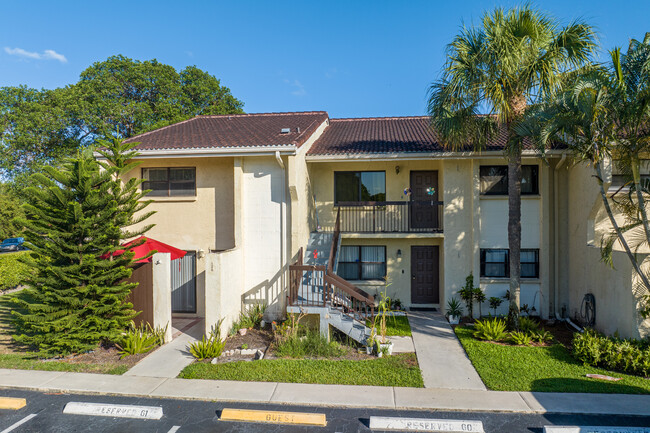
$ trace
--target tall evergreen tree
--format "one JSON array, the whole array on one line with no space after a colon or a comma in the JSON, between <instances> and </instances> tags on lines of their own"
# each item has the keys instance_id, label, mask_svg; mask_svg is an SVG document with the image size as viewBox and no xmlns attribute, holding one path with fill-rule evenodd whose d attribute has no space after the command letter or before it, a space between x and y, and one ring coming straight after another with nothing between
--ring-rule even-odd
<instances>
[{"instance_id":1,"label":"tall evergreen tree","mask_svg":"<svg viewBox=\"0 0 650 433\"><path fill-rule=\"evenodd\" d=\"M129 231L128 227L141 222L152 213L141 213L150 202L141 200L146 192L138 191L139 181L132 179L122 183L120 176L135 166L129 160L137 154L132 151L133 144L124 144L118 139L99 142L107 162L98 162L89 148L64 163L61 168L48 167L32 177L33 185L25 190L28 200L25 206L27 217L21 221L25 228L25 235L31 252L26 259L35 272L28 282L28 287L16 301L19 309L13 311L16 328L15 340L39 350L41 357L91 350L101 342L114 341L136 314L126 297L136 285L124 281L130 276L133 253L128 251L121 255L113 256L123 239L145 233L152 226L145 226L138 230Z\"/></svg>"}]
</instances>

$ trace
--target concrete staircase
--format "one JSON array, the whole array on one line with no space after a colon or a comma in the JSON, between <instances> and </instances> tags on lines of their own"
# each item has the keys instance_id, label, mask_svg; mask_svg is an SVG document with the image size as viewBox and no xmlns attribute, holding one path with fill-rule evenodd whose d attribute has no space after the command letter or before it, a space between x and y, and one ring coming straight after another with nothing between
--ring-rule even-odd
<instances>
[{"instance_id":1,"label":"concrete staircase","mask_svg":"<svg viewBox=\"0 0 650 433\"><path fill-rule=\"evenodd\" d=\"M328 324L347 335L354 340L364 345L366 344L367 340L370 335L371 331L365 324L353 318L339 310L328 306L329 310L329 315Z\"/></svg>"},{"instance_id":2,"label":"concrete staircase","mask_svg":"<svg viewBox=\"0 0 650 433\"><path fill-rule=\"evenodd\" d=\"M304 265L327 266L330 252L333 240L333 234L331 233L314 232L310 234L310 238L307 245L304 257ZM314 254L314 253L316 253L316 258Z\"/></svg>"}]
</instances>

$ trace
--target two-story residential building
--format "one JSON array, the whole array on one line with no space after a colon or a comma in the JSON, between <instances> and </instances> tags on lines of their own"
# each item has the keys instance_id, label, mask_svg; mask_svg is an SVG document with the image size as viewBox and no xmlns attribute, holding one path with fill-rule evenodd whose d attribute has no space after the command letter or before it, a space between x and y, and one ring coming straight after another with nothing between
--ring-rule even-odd
<instances>
[{"instance_id":1,"label":"two-story residential building","mask_svg":"<svg viewBox=\"0 0 650 433\"><path fill-rule=\"evenodd\" d=\"M132 138L140 152L141 167L128 175L142 178L157 213L147 222L157 224L148 235L190 252L173 270L172 308L176 314L205 317L207 329L223 317L228 327L244 306L256 302L268 303L270 316L282 316L288 307L333 305L354 317L382 291L408 308L444 308L471 272L487 296L505 297L509 282L507 226L507 168L503 153L505 135L494 138L481 153L445 151L426 117L331 119L325 111L217 116L201 116ZM532 148L523 150L522 209L521 302L539 316L579 318L583 295L593 293L599 306L596 328L631 336L645 334L648 325L636 315L631 267L618 257L616 272L600 262L594 227L603 219L596 187L588 167L572 163L564 149L549 150L544 161ZM507 311L506 301L497 313Z\"/></svg>"}]
</instances>

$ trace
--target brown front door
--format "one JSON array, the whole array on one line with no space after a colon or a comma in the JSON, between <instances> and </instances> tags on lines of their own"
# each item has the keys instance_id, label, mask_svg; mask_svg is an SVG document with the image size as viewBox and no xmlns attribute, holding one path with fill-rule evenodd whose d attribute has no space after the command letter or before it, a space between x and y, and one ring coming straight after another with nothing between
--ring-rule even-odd
<instances>
[{"instance_id":1,"label":"brown front door","mask_svg":"<svg viewBox=\"0 0 650 433\"><path fill-rule=\"evenodd\" d=\"M438 171L411 171L410 176L411 199L410 210L410 229L439 229L438 212L438 206L430 204L438 201ZM433 189L434 193L429 195L428 189Z\"/></svg>"},{"instance_id":2,"label":"brown front door","mask_svg":"<svg viewBox=\"0 0 650 433\"><path fill-rule=\"evenodd\" d=\"M439 303L439 246L411 246L411 303L416 304L435 304Z\"/></svg>"}]
</instances>

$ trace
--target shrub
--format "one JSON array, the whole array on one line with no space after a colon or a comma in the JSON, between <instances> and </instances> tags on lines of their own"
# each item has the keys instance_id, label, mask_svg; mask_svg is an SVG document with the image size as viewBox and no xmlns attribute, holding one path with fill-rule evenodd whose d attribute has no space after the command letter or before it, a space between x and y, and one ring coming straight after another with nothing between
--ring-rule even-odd
<instances>
[{"instance_id":1,"label":"shrub","mask_svg":"<svg viewBox=\"0 0 650 433\"><path fill-rule=\"evenodd\" d=\"M143 325L142 323L140 327L136 327L132 321L130 328L125 333L116 343L116 347L118 348L121 355L120 360L127 356L148 352L156 346L164 344L164 337L167 327L163 329L159 328L153 329L149 324Z\"/></svg>"},{"instance_id":2,"label":"shrub","mask_svg":"<svg viewBox=\"0 0 650 433\"><path fill-rule=\"evenodd\" d=\"M9 253L0 255L0 291L11 289L25 282L25 280L29 275L29 267L19 259L28 252L17 252L15 253Z\"/></svg>"},{"instance_id":3,"label":"shrub","mask_svg":"<svg viewBox=\"0 0 650 433\"><path fill-rule=\"evenodd\" d=\"M553 335L548 331L544 330L536 330L531 333L531 337L533 341L535 341L539 343L544 343L553 341L554 339Z\"/></svg>"},{"instance_id":4,"label":"shrub","mask_svg":"<svg viewBox=\"0 0 650 433\"><path fill-rule=\"evenodd\" d=\"M523 316L519 318L519 328L522 332L531 334L538 330L539 330L539 325L535 320L531 318L526 316Z\"/></svg>"},{"instance_id":5,"label":"shrub","mask_svg":"<svg viewBox=\"0 0 650 433\"><path fill-rule=\"evenodd\" d=\"M532 340L532 339L530 334L525 332L519 331L514 331L509 334L509 338L511 342L517 345L524 345L529 346Z\"/></svg>"},{"instance_id":6,"label":"shrub","mask_svg":"<svg viewBox=\"0 0 650 433\"><path fill-rule=\"evenodd\" d=\"M650 373L650 343L646 340L631 340L605 336L593 330L585 330L585 332L574 334L572 345L573 356L585 364L631 374L646 376Z\"/></svg>"},{"instance_id":7,"label":"shrub","mask_svg":"<svg viewBox=\"0 0 650 433\"><path fill-rule=\"evenodd\" d=\"M492 308L494 310L494 314L495 316L497 315L496 311L498 308L503 302L503 298L495 297L490 297L488 300L491 309Z\"/></svg>"},{"instance_id":8,"label":"shrub","mask_svg":"<svg viewBox=\"0 0 650 433\"><path fill-rule=\"evenodd\" d=\"M262 304L256 304L244 311L240 312L238 320L234 322L230 331L230 334L233 335L242 329L256 328L260 326L262 320L266 309L266 305Z\"/></svg>"},{"instance_id":9,"label":"shrub","mask_svg":"<svg viewBox=\"0 0 650 433\"><path fill-rule=\"evenodd\" d=\"M482 340L495 341L502 341L506 336L506 322L502 319L494 318L492 319L477 320L474 327L475 328L474 337Z\"/></svg>"},{"instance_id":10,"label":"shrub","mask_svg":"<svg viewBox=\"0 0 650 433\"><path fill-rule=\"evenodd\" d=\"M217 325L213 327L208 338L204 334L200 340L190 344L189 349L190 353L197 359L201 361L207 358L215 358L220 356L225 346L225 340L222 341L220 327L221 329L221 320Z\"/></svg>"},{"instance_id":11,"label":"shrub","mask_svg":"<svg viewBox=\"0 0 650 433\"><path fill-rule=\"evenodd\" d=\"M279 341L277 345L276 354L281 357L298 358L312 357L333 358L342 356L345 352L344 348L338 343L334 341L329 341L318 332L313 330L307 330L301 337L297 334L293 334Z\"/></svg>"}]
</instances>

